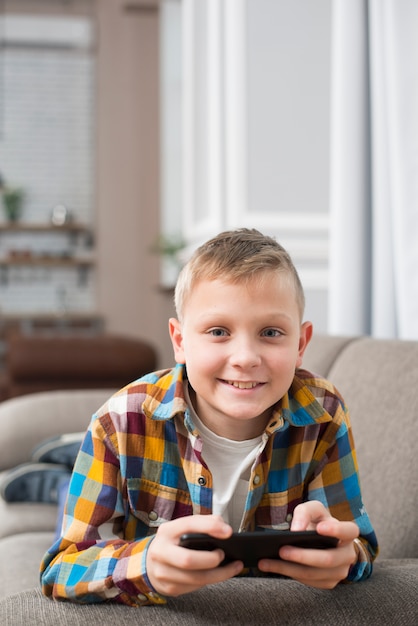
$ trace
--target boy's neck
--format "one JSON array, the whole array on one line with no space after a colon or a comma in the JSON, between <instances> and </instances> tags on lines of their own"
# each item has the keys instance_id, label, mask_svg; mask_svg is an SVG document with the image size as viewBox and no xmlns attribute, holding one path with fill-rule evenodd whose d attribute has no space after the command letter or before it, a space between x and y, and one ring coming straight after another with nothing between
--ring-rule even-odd
<instances>
[{"instance_id":1,"label":"boy's neck","mask_svg":"<svg viewBox=\"0 0 418 626\"><path fill-rule=\"evenodd\" d=\"M264 432L272 413L272 408L266 415L255 418L250 421L237 422L236 427L232 428L228 426L227 418L225 416L225 422L221 424L219 419L209 420L199 409L199 405L198 398L194 390L187 381L187 394L194 411L206 428L218 436L237 441L251 440L259 436Z\"/></svg>"}]
</instances>

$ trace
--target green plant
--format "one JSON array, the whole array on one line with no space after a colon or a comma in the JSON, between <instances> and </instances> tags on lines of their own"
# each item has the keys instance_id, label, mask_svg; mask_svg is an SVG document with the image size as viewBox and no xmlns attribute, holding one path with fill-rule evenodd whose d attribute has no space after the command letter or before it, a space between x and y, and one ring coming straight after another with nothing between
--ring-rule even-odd
<instances>
[{"instance_id":1,"label":"green plant","mask_svg":"<svg viewBox=\"0 0 418 626\"><path fill-rule=\"evenodd\" d=\"M175 261L178 261L178 253L183 250L186 244L185 240L181 236L177 235L168 236L164 235L160 235L152 247L152 251L164 257L168 257Z\"/></svg>"},{"instance_id":2,"label":"green plant","mask_svg":"<svg viewBox=\"0 0 418 626\"><path fill-rule=\"evenodd\" d=\"M18 221L21 216L23 204L24 192L22 188L16 187L9 187L7 186L3 188L3 204L4 208L7 218L11 221Z\"/></svg>"},{"instance_id":3,"label":"green plant","mask_svg":"<svg viewBox=\"0 0 418 626\"><path fill-rule=\"evenodd\" d=\"M179 235L165 235L161 234L151 247L151 252L159 255L161 262L161 272L160 279L162 286L172 289L176 282L179 273L183 264L183 260L181 257L181 252L186 246L185 240Z\"/></svg>"}]
</instances>

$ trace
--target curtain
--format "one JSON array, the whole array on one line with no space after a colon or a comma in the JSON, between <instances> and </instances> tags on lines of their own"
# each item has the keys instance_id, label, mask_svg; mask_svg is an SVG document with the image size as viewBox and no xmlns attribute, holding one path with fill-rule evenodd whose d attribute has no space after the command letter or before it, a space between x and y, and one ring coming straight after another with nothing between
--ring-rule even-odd
<instances>
[{"instance_id":1,"label":"curtain","mask_svg":"<svg viewBox=\"0 0 418 626\"><path fill-rule=\"evenodd\" d=\"M330 243L329 332L333 334L368 334L378 337L418 339L418 5L417 0L334 0L333 11L331 99Z\"/></svg>"}]
</instances>

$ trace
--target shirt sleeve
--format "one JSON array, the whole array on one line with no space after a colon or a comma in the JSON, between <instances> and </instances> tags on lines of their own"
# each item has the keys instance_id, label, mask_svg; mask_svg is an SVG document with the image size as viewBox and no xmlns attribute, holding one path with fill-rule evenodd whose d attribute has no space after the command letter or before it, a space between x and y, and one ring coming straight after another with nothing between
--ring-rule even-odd
<instances>
[{"instance_id":1,"label":"shirt sleeve","mask_svg":"<svg viewBox=\"0 0 418 626\"><path fill-rule=\"evenodd\" d=\"M123 494L116 433L110 434L99 419L94 419L87 432L73 470L65 509L61 536L45 555L41 565L41 581L43 593L54 598L82 603L102 602L111 600L134 606L146 604L165 603L164 599L152 588L146 573L146 562L147 550L154 536L147 536L141 539L128 541L125 537L126 499Z\"/></svg>"},{"instance_id":2,"label":"shirt sleeve","mask_svg":"<svg viewBox=\"0 0 418 626\"><path fill-rule=\"evenodd\" d=\"M324 456L309 484L309 500L319 500L326 506L334 517L340 520L354 521L359 528L362 549L358 551L358 560L351 568L347 578L347 582L355 582L366 579L371 575L373 562L378 553L378 543L373 527L362 500L357 460L348 411L342 402L327 426L322 439L322 443L325 447Z\"/></svg>"}]
</instances>

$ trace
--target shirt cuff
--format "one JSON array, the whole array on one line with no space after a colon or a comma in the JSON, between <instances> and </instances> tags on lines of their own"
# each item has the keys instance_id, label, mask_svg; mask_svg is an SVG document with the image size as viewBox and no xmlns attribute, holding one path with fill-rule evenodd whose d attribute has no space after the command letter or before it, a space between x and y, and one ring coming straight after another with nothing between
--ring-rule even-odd
<instances>
[{"instance_id":1,"label":"shirt cuff","mask_svg":"<svg viewBox=\"0 0 418 626\"><path fill-rule=\"evenodd\" d=\"M372 565L371 558L367 549L359 538L354 538L354 546L357 553L357 559L355 563L351 565L348 575L346 579L347 582L356 582L365 579L369 577L372 571Z\"/></svg>"}]
</instances>

